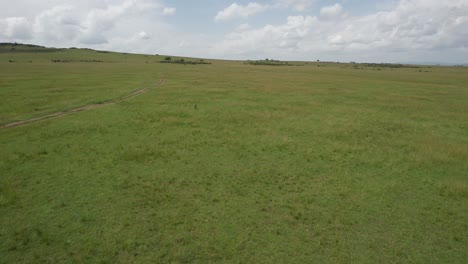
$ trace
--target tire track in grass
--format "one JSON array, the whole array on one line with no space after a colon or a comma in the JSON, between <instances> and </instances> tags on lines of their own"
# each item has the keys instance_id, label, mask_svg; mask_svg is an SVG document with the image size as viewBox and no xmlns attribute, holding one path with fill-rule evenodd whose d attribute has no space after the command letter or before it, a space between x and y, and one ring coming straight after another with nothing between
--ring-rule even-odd
<instances>
[{"instance_id":1,"label":"tire track in grass","mask_svg":"<svg viewBox=\"0 0 468 264\"><path fill-rule=\"evenodd\" d=\"M147 92L152 88L163 85L166 80L164 76L153 86L141 89L133 92L127 95L114 99L109 100L101 103L97 103L84 106L68 110L58 112L39 117L29 119L5 124L0 126L0 129L25 125L41 121L60 117L93 109L98 108L128 100L135 97Z\"/></svg>"}]
</instances>

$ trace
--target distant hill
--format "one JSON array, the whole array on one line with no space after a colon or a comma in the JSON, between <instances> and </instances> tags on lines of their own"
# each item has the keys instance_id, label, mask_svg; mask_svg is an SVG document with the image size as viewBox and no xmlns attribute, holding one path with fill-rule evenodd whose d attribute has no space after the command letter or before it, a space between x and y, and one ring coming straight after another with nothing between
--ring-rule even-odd
<instances>
[{"instance_id":1,"label":"distant hill","mask_svg":"<svg viewBox=\"0 0 468 264\"><path fill-rule=\"evenodd\" d=\"M42 46L30 44L14 43L0 43L0 52L55 52L60 51L65 49L51 48L50 48Z\"/></svg>"},{"instance_id":2,"label":"distant hill","mask_svg":"<svg viewBox=\"0 0 468 264\"><path fill-rule=\"evenodd\" d=\"M429 66L468 66L468 63L455 63L437 62L405 62L402 64L420 65Z\"/></svg>"},{"instance_id":3,"label":"distant hill","mask_svg":"<svg viewBox=\"0 0 468 264\"><path fill-rule=\"evenodd\" d=\"M86 48L75 48L77 47L63 48L47 47L39 45L22 43L0 42L0 53L29 52L33 52L37 53L40 52L49 53L70 50L74 50L91 51L101 53L132 54L131 53L107 51L103 51ZM359 63L351 62L351 64L365 65L369 67L376 67L399 68L405 67L430 66L451 66L468 67L468 63L455 63L433 62L412 62L390 63L369 63L363 62ZM267 60L253 60L255 61L247 60L243 62L247 64L258 65L287 66L303 66L304 63L316 62L314 61L291 62L265 59ZM190 63L194 62L198 58L184 57L179 57L190 61ZM177 60L174 60L170 63L177 63ZM319 63L329 63L325 61L318 62ZM197 64L206 64L198 62ZM169 61L161 61L165 63ZM148 55L146 54L138 54L141 55ZM185 65L184 61L181 62ZM212 59L208 61L214 61Z\"/></svg>"}]
</instances>

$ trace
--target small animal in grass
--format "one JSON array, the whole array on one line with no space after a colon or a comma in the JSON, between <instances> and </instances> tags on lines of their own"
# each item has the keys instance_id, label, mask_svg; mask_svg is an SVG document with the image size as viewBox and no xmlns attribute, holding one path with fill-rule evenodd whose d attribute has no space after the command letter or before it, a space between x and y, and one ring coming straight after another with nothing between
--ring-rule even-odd
<instances>
[{"instance_id":1,"label":"small animal in grass","mask_svg":"<svg viewBox=\"0 0 468 264\"><path fill-rule=\"evenodd\" d=\"M194 106L195 111L196 110L198 109L196 103Z\"/></svg>"}]
</instances>

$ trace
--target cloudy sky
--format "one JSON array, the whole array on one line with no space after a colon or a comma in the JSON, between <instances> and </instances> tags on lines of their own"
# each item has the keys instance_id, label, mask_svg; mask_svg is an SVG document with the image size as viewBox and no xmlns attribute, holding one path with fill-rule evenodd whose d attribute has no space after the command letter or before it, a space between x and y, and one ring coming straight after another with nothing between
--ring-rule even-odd
<instances>
[{"instance_id":1,"label":"cloudy sky","mask_svg":"<svg viewBox=\"0 0 468 264\"><path fill-rule=\"evenodd\" d=\"M0 42L17 42L59 47L85 47L97 49L154 54L165 54L228 59L254 59L267 58L287 60L319 60L374 62L421 62L468 63L468 0L256 0L250 1L238 0L27 0L0 0Z\"/></svg>"}]
</instances>

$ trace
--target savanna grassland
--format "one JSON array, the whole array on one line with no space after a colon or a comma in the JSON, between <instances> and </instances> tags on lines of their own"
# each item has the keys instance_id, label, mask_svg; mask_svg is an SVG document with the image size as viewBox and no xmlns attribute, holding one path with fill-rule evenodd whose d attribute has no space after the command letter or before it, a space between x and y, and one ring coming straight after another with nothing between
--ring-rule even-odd
<instances>
[{"instance_id":1,"label":"savanna grassland","mask_svg":"<svg viewBox=\"0 0 468 264\"><path fill-rule=\"evenodd\" d=\"M234 61L213 61L205 66L161 63L165 56L121 54L79 49L45 50L41 48L3 46L0 55L0 125L113 99L155 84L164 76L166 83L130 100L83 112L21 126L0 129L0 263L393 263L466 263L468 255L468 67L381 67L374 65L320 63L290 63L297 66L252 65Z\"/></svg>"}]
</instances>

